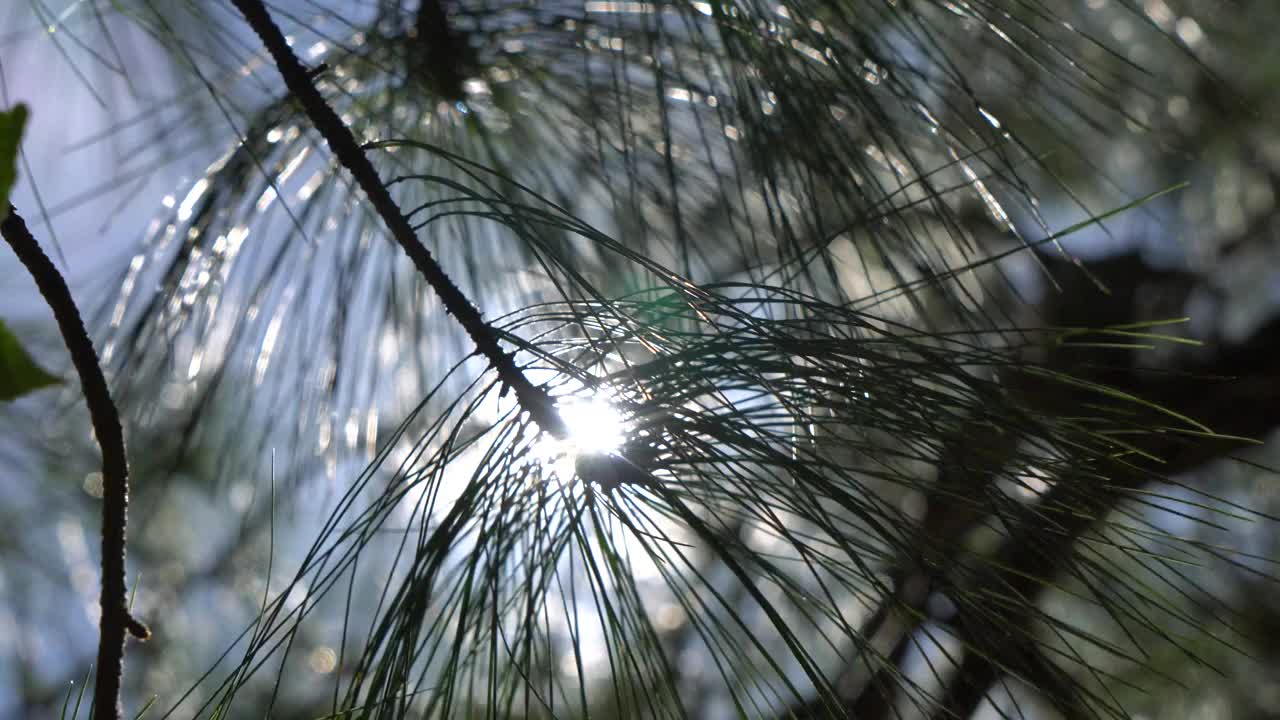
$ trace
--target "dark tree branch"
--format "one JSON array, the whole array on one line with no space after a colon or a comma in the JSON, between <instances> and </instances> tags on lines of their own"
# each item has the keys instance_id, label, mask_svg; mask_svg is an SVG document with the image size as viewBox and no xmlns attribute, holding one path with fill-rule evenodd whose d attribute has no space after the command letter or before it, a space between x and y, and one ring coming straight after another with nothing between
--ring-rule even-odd
<instances>
[{"instance_id":1,"label":"dark tree branch","mask_svg":"<svg viewBox=\"0 0 1280 720\"><path fill-rule=\"evenodd\" d=\"M989 436L989 444L975 445L968 434L961 432L948 439L939 463L939 476L926 498L913 560L896 572L893 594L885 600L875 616L879 619L896 612L903 617L903 624L888 663L878 668L849 706L850 716L858 718L883 718L889 716L895 699L902 661L911 649L922 618L927 616L926 603L942 569L949 567L960 539L987 516L990 509L983 500L983 492L1016 450L1018 437L998 430Z\"/></svg>"},{"instance_id":2,"label":"dark tree branch","mask_svg":"<svg viewBox=\"0 0 1280 720\"><path fill-rule=\"evenodd\" d=\"M128 609L125 561L128 493L128 467L122 427L117 409L112 399L96 353L70 291L57 268L42 250L17 211L10 205L8 216L0 226L0 233L31 275L54 316L81 382L94 432L102 453L103 499L101 606L100 632L94 700L94 717L117 720L121 717L120 694L126 631L143 640L151 636L147 627L132 617Z\"/></svg>"},{"instance_id":3,"label":"dark tree branch","mask_svg":"<svg viewBox=\"0 0 1280 720\"><path fill-rule=\"evenodd\" d=\"M1053 702L1056 710L1067 720L1086 720L1099 717L1099 713L1087 703L1090 698L1100 705L1107 704L1081 687L1075 679L1046 656L1039 644L1029 637L1018 636L979 620L968 614L962 614L953 628L971 653L983 653L991 662L992 667L998 667L1028 684ZM975 670L968 673L957 673L937 702L936 715L949 719L968 718L975 712L981 701L1000 680L1000 673L990 675ZM1113 706L1107 710L1112 717L1127 717ZM1029 622L1014 631L1031 629Z\"/></svg>"},{"instance_id":4,"label":"dark tree branch","mask_svg":"<svg viewBox=\"0 0 1280 720\"><path fill-rule=\"evenodd\" d=\"M352 175L393 236L440 298L447 312L459 322L480 354L493 366L504 384L513 390L519 404L543 430L563 440L567 432L553 400L544 388L532 384L516 364L512 355L503 350L498 341L498 333L484 321L479 311L446 273L422 243L350 131L313 85L307 70L291 50L284 36L260 0L233 0L233 3L263 42L290 92L298 101L339 161Z\"/></svg>"},{"instance_id":5,"label":"dark tree branch","mask_svg":"<svg viewBox=\"0 0 1280 720\"><path fill-rule=\"evenodd\" d=\"M443 0L422 0L417 13L414 27L415 41L415 50L411 55L411 61L422 66L413 69L428 81L429 89L450 100L460 100L466 97L463 88L465 67L469 62L467 41L450 27L447 9Z\"/></svg>"},{"instance_id":6,"label":"dark tree branch","mask_svg":"<svg viewBox=\"0 0 1280 720\"><path fill-rule=\"evenodd\" d=\"M1033 637L1036 601L1041 590L1069 566L1076 539L1121 499L1121 493L1107 493L1102 496L1086 495L1070 481L1059 483L1038 502L1033 512L1045 521L1018 523L1014 535L1002 547L992 565L1005 571L990 573L990 592L962 600L954 625L960 638L966 643L966 655L938 703L938 716L950 718L969 718L1006 668L1025 673L1033 663L1046 663ZM1008 598L997 605L983 601L994 596Z\"/></svg>"},{"instance_id":7,"label":"dark tree branch","mask_svg":"<svg viewBox=\"0 0 1280 720\"><path fill-rule=\"evenodd\" d=\"M1229 440L1190 439L1173 433L1149 437L1143 449L1163 459L1163 463L1103 469L1116 482L1112 492L1084 491L1071 481L1057 486L1035 507L1054 518L1052 529L1040 521L1022 522L992 567L1005 567L1022 585L1008 588L1006 572L988 578L988 585L1004 587L1002 594L1024 598L1027 606L1017 618L1004 606L993 609L981 603L962 608L954 629L971 650L937 709L945 717L968 717L1006 668L1016 668L1020 678L1050 696L1069 717L1090 717L1084 691L1046 656L1033 638L1034 606L1039 590L1067 568L1076 538L1128 497L1134 487L1187 471L1248 444ZM1272 361L1280 350L1280 318L1237 347L1217 347L1207 358L1162 375L1134 370L1132 351L1101 365L1089 365L1089 358L1066 344L1039 361L1056 370L1116 388L1202 421L1221 434L1255 438L1280 425L1280 379ZM962 446L948 441L937 482L927 498L918 545L922 553L932 548L937 561L919 558L899 569L895 589L876 614L881 618L897 612L905 621L890 657L901 657L910 646L925 614L923 600L953 562L959 539L991 513L981 497L1002 468L1012 447L974 447L962 438ZM1111 295L1066 293L1066 301L1051 311L1048 324L1062 326L1119 325L1136 319L1136 291L1140 286L1179 287L1194 282L1193 275L1149 269L1135 253L1090 264L1090 272L1104 281ZM844 702L848 716L875 719L890 717L901 674L897 665L881 666L856 696ZM1010 377L1010 390L1050 415L1071 414L1080 399L1056 389ZM1152 425L1164 425L1168 418L1158 416ZM1045 258L1051 266L1062 264L1054 258Z\"/></svg>"},{"instance_id":8,"label":"dark tree branch","mask_svg":"<svg viewBox=\"0 0 1280 720\"><path fill-rule=\"evenodd\" d=\"M1157 437L1142 448L1165 462L1118 468L1110 476L1112 491L1083 494L1070 483L1057 484L1037 505L1048 509L1061 508L1052 526L1024 522L1004 545L992 567L1001 568L994 579L1006 593L1026 600L1017 610L1005 609L999 616L1000 634L993 633L994 623L965 618L960 631L972 647L957 670L940 705L948 716L969 718L1006 667L1018 667L1021 658L1028 657L1034 646L1035 603L1041 591L1069 568L1074 544L1098 520L1129 496L1129 491L1155 479L1181 473L1245 447L1249 443L1227 439L1190 441L1175 436ZM1280 425L1280 369L1274 363L1280 348L1280 319L1274 319L1241 345L1221 350L1214 358L1189 369L1195 375L1220 377L1226 380L1189 382L1183 377L1145 377L1135 382L1134 392L1151 401L1194 417L1224 436L1259 437ZM1081 512L1081 502L1089 503L1089 512ZM979 616L994 612L988 607Z\"/></svg>"}]
</instances>

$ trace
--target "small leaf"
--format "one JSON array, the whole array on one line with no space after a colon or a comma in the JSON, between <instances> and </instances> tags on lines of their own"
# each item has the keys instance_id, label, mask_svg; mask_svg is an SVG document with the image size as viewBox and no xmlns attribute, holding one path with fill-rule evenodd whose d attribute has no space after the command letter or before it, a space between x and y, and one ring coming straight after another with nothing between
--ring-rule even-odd
<instances>
[{"instance_id":1,"label":"small leaf","mask_svg":"<svg viewBox=\"0 0 1280 720\"><path fill-rule=\"evenodd\" d=\"M0 221L4 220L8 214L10 192L17 179L17 166L18 148L28 115L28 108L23 104L18 104L13 109L0 113Z\"/></svg>"},{"instance_id":2,"label":"small leaf","mask_svg":"<svg viewBox=\"0 0 1280 720\"><path fill-rule=\"evenodd\" d=\"M63 382L58 378L53 376L37 365L1 320L0 323L0 401L9 401L36 390Z\"/></svg>"}]
</instances>

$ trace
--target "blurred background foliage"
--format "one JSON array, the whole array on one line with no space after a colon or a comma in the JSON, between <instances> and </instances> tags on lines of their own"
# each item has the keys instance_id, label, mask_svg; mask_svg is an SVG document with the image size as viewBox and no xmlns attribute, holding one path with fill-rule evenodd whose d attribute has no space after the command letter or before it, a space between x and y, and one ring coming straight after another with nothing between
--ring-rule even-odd
<instances>
[{"instance_id":1,"label":"blurred background foliage","mask_svg":"<svg viewBox=\"0 0 1280 720\"><path fill-rule=\"evenodd\" d=\"M1204 433L1265 439L1280 421L1273 227L1280 137L1274 130L1273 2L1084 1L582 2L280 0L268 5L328 100L357 135L427 244L529 368L530 377L582 402L588 426L625 418L613 449L647 476L605 493L571 477L631 471L558 463L481 364L283 89L257 42L227 2L27 1L3 10L0 100L34 107L16 204L58 254L94 324L128 427L133 473L130 559L137 609L156 637L128 648L126 708L161 716L325 716L702 717L1272 717L1280 714L1271 631L1276 626L1274 450ZM0 716L52 716L90 668L97 627L97 454L73 388L1 406ZM6 256L4 316L46 367L62 367L50 325Z\"/></svg>"}]
</instances>

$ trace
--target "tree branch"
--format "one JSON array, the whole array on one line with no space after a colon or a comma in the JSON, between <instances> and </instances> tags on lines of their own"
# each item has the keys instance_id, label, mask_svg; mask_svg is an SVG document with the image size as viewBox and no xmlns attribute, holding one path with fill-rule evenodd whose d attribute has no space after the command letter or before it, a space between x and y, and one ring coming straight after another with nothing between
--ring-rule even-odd
<instances>
[{"instance_id":1,"label":"tree branch","mask_svg":"<svg viewBox=\"0 0 1280 720\"><path fill-rule=\"evenodd\" d=\"M927 616L927 601L942 570L950 566L961 538L988 515L989 509L982 499L987 487L1014 454L1018 439L1013 433L995 431L989 435L987 443L975 445L968 433L958 432L948 438L938 464L939 475L926 497L913 558L902 558L903 566L896 571L893 591L876 613L877 620L896 612L903 617L901 629L887 663L879 667L848 706L850 717L875 719L888 717L892 709L901 675L900 664L917 641L915 636L923 617Z\"/></svg>"},{"instance_id":2,"label":"tree branch","mask_svg":"<svg viewBox=\"0 0 1280 720\"><path fill-rule=\"evenodd\" d=\"M410 69L419 71L427 81L430 90L450 100L460 100L465 98L463 87L465 67L468 60L468 49L465 38L458 35L449 25L448 11L443 0L422 0L417 13L414 27L416 50L411 56L411 62L422 63L424 67Z\"/></svg>"},{"instance_id":3,"label":"tree branch","mask_svg":"<svg viewBox=\"0 0 1280 720\"><path fill-rule=\"evenodd\" d=\"M448 313L454 316L466 332L478 352L487 359L505 385L513 390L519 404L542 429L561 439L566 437L567 431L551 397L542 387L533 385L515 363L513 356L502 349L498 341L498 333L484 321L478 310L445 272L418 238L410 222L399 208L351 132L315 88L307 71L290 48L284 36L260 0L231 0L265 45L288 89L297 100L339 161L351 174L391 233L439 297Z\"/></svg>"},{"instance_id":4,"label":"tree branch","mask_svg":"<svg viewBox=\"0 0 1280 720\"><path fill-rule=\"evenodd\" d=\"M1221 434L1254 437L1280 425L1280 383L1272 360L1280 351L1280 322L1278 318L1241 345L1218 347L1205 358L1161 375L1134 369L1134 353L1108 354L1106 364L1082 364L1090 358L1064 344L1040 362L1056 370L1113 387L1204 422ZM1068 565L1075 540L1128 496L1131 488L1194 468L1248 444L1229 440L1188 439L1179 434L1150 434L1143 448L1164 462L1110 468L1117 486L1109 493L1095 488L1083 494L1076 483L1061 483L1031 509L1054 517L1052 529L1041 521L1019 523L991 566L1006 569L983 582L1006 587L1010 576L1024 583L1015 589L1032 610L1041 586L1054 580ZM1071 680L1046 657L1031 635L1035 613L1014 617L1006 607L992 608L975 601L961 610L954 628L971 649L938 708L947 717L967 717L999 678L1002 668L1018 668L1024 680L1052 696L1067 712L1088 712L1080 693L1064 693ZM902 568L899 582L878 613L891 613L902 604L911 609L892 656L909 647L922 615L921 602L910 603L902 594L905 587L927 587L938 580L938 570L953 566L949 559L963 536L988 514L979 506L982 490L1005 464L1000 451L973 457L971 447L955 448L949 442L938 480L927 499L919 543L940 552L941 561ZM1175 287L1194 282L1194 275L1149 269L1137 254L1127 254L1089 264L1091 274L1102 277L1111 294L1065 292L1070 300L1050 308L1050 326L1096 326L1130 323L1140 314L1135 290L1144 285ZM884 666L844 708L862 718L888 718L900 672L896 666ZM1010 390L1050 415L1073 414L1079 398L1011 376ZM975 622L971 614L988 617L1004 612L998 641L985 642L983 629L994 626ZM1091 509L1082 516L1071 514L1085 503ZM1168 417L1156 417L1152 425L1165 425ZM1051 267L1062 262L1047 256Z\"/></svg>"},{"instance_id":5,"label":"tree branch","mask_svg":"<svg viewBox=\"0 0 1280 720\"><path fill-rule=\"evenodd\" d=\"M972 647L959 666L939 706L948 716L968 718L1001 675L1003 667L1014 667L1033 650L1034 605L1041 591L1070 566L1074 544L1096 521L1129 496L1127 492L1156 478L1179 474L1246 446L1246 442L1227 439L1189 441L1169 435L1158 442L1149 442L1143 449L1165 462L1119 470L1110 478L1113 491L1089 494L1089 512L1081 512L1080 502L1085 500L1069 482L1055 486L1037 506L1067 508L1055 517L1053 527L1032 523L1020 524L990 567L1001 569L995 579L1005 593L1026 599L1025 607L1016 612L1005 611L999 622L1003 629L998 638L992 637L990 622L961 629ZM1145 399L1191 416L1224 435L1258 437L1280 425L1280 371L1273 362L1280 349L1280 317L1271 321L1244 344L1221 351L1216 357L1189 370L1196 375L1226 377L1227 386L1208 389L1183 377L1144 378L1133 391Z\"/></svg>"},{"instance_id":6,"label":"tree branch","mask_svg":"<svg viewBox=\"0 0 1280 720\"><path fill-rule=\"evenodd\" d=\"M0 225L0 233L31 275L54 316L81 382L94 432L102 453L103 497L101 608L99 646L97 658L98 671L94 697L95 717L117 720L121 717L120 693L126 632L145 640L151 635L147 627L132 617L128 609L125 561L128 493L128 467L122 427L117 409L112 399L95 350L65 280L31 234L24 221L10 205L8 217Z\"/></svg>"}]
</instances>

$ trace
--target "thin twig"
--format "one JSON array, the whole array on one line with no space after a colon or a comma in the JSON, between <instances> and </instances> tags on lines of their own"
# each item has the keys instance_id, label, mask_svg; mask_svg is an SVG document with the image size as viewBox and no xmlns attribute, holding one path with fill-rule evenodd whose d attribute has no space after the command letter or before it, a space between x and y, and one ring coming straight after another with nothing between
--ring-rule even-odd
<instances>
[{"instance_id":1,"label":"thin twig","mask_svg":"<svg viewBox=\"0 0 1280 720\"><path fill-rule=\"evenodd\" d=\"M563 440L568 434L551 396L543 388L533 385L515 363L512 355L504 351L498 341L498 334L481 316L478 310L445 272L418 238L411 224L397 205L371 163L350 131L313 85L306 69L291 50L284 36L260 0L232 0L234 4L265 45L291 94L295 97L342 165L350 172L394 237L441 300L447 312L455 317L467 333L477 351L494 367L504 384L513 390L519 404L542 429Z\"/></svg>"},{"instance_id":2,"label":"thin twig","mask_svg":"<svg viewBox=\"0 0 1280 720\"><path fill-rule=\"evenodd\" d=\"M80 379L94 432L102 452L103 501L101 607L100 632L94 702L96 718L117 720L121 717L120 696L126 631L141 639L150 637L149 629L131 616L128 607L125 564L128 489L128 469L122 426L93 346L65 280L31 234L21 217L11 205L8 216L0 226L0 233L29 272L53 313Z\"/></svg>"}]
</instances>

